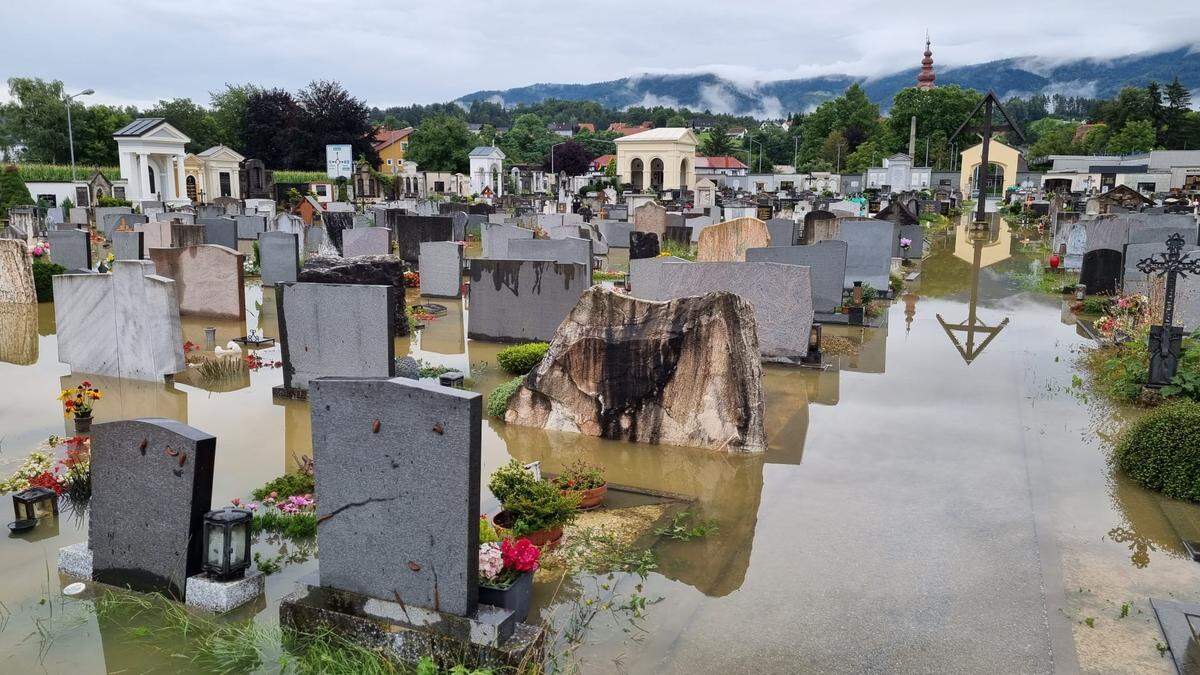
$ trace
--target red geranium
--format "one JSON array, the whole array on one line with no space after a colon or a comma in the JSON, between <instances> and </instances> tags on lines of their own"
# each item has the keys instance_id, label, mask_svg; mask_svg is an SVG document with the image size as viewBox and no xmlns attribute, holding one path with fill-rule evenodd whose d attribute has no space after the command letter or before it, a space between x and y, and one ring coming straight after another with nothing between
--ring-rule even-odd
<instances>
[{"instance_id":1,"label":"red geranium","mask_svg":"<svg viewBox=\"0 0 1200 675\"><path fill-rule=\"evenodd\" d=\"M30 487L40 487L52 489L57 495L61 495L64 490L64 486L60 483L59 479L55 476L51 472L47 471L29 480Z\"/></svg>"},{"instance_id":2,"label":"red geranium","mask_svg":"<svg viewBox=\"0 0 1200 675\"><path fill-rule=\"evenodd\" d=\"M527 539L519 539L515 541L505 539L501 543L501 554L505 568L510 568L520 572L531 572L537 570L541 551Z\"/></svg>"}]
</instances>

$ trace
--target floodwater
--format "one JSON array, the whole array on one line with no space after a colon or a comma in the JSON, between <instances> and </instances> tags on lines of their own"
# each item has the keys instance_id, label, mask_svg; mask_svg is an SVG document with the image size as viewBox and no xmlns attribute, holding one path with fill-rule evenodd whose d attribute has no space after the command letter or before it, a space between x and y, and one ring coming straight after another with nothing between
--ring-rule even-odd
<instances>
[{"instance_id":1,"label":"floodwater","mask_svg":"<svg viewBox=\"0 0 1200 675\"><path fill-rule=\"evenodd\" d=\"M1014 275L1028 272L1040 251L998 222L987 236L973 241L962 226L934 238L920 276L890 308L885 328L825 327L858 346L858 354L826 358L827 370L764 366L769 451L750 457L683 448L632 444L484 423L483 476L513 457L555 470L580 457L605 465L611 482L683 495L695 501L688 508L718 522L719 530L703 539L655 543L659 563L639 592L649 604L636 624L609 614L597 618L575 656L584 672L1103 671L1171 672L1148 597L1200 600L1200 566L1184 556L1182 538L1200 538L1200 509L1144 491L1114 472L1107 462L1108 441L1136 411L1112 408L1073 381L1084 339L1061 298L1023 290ZM57 549L86 538L86 521L67 513L26 535L0 538L0 670L7 672L176 672L189 663L155 656L63 595L55 564ZM96 408L96 421L149 416L173 417L218 437L213 504L222 504L297 466L312 449L307 403L271 400L270 388L283 380L279 369L265 368L215 392L186 376L166 385L91 377L108 393ZM0 473L7 475L47 435L70 433L54 396L79 379L57 362L52 306L0 311ZM466 341L462 303L441 301L451 310L412 339L397 340L397 353L470 371L478 390L486 392L506 378L494 364L499 345ZM264 625L276 624L278 601L317 564L293 545L296 561L268 578L266 602L247 611ZM273 291L250 284L246 322L216 323L219 344L252 328L277 336ZM562 616L565 596L596 587L596 579L537 585L535 603L544 618ZM206 320L185 320L185 338L202 345ZM485 490L484 509L496 506Z\"/></svg>"}]
</instances>

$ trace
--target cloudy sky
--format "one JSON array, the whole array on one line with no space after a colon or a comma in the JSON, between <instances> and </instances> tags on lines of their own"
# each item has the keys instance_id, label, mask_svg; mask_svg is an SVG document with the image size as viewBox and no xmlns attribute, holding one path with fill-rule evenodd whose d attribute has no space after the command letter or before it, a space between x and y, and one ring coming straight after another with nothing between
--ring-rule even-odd
<instances>
[{"instance_id":1,"label":"cloudy sky","mask_svg":"<svg viewBox=\"0 0 1200 675\"><path fill-rule=\"evenodd\" d=\"M873 76L917 65L926 29L930 30L938 65L966 64L1019 55L1050 61L1080 57L1105 58L1200 43L1200 1L1184 0L1029 2L988 3L986 8L962 1L814 2L741 0L538 2L524 0L371 2L360 0L100 0L0 0L0 77L27 76L64 80L69 90L95 88L95 102L149 105L161 98L188 97L203 103L226 83L253 83L296 90L312 79L336 79L374 106L445 101L479 89L501 89L541 82L593 82L644 72L713 71L742 82L837 73Z\"/></svg>"}]
</instances>

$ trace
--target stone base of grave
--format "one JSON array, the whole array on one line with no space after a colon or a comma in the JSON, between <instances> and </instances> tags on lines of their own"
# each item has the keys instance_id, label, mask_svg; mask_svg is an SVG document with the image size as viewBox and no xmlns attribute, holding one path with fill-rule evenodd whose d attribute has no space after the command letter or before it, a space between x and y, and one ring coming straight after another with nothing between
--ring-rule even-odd
<instances>
[{"instance_id":1,"label":"stone base of grave","mask_svg":"<svg viewBox=\"0 0 1200 675\"><path fill-rule=\"evenodd\" d=\"M414 664L426 655L443 665L465 663L477 668L516 669L522 664L538 663L546 635L541 628L517 622L511 611L481 604L474 619L370 597L347 591L303 584L299 590L283 599L280 605L280 625L286 629L304 633L328 629L362 646L382 650L397 660Z\"/></svg>"},{"instance_id":2,"label":"stone base of grave","mask_svg":"<svg viewBox=\"0 0 1200 675\"><path fill-rule=\"evenodd\" d=\"M308 400L308 393L307 389L301 388L291 388L283 385L272 387L272 394L273 398L278 399Z\"/></svg>"},{"instance_id":3,"label":"stone base of grave","mask_svg":"<svg viewBox=\"0 0 1200 675\"><path fill-rule=\"evenodd\" d=\"M1200 619L1200 604L1182 602L1174 600L1150 598L1150 603L1153 608L1178 673L1189 673L1200 672L1200 642L1193 637L1192 625Z\"/></svg>"},{"instance_id":4,"label":"stone base of grave","mask_svg":"<svg viewBox=\"0 0 1200 675\"><path fill-rule=\"evenodd\" d=\"M59 549L57 565L59 571L64 574L81 579L92 580L93 558L87 540Z\"/></svg>"},{"instance_id":5,"label":"stone base of grave","mask_svg":"<svg viewBox=\"0 0 1200 675\"><path fill-rule=\"evenodd\" d=\"M186 605L214 613L226 613L253 601L265 592L265 576L256 570L247 570L243 578L229 581L219 581L202 574L189 577L186 582Z\"/></svg>"}]
</instances>

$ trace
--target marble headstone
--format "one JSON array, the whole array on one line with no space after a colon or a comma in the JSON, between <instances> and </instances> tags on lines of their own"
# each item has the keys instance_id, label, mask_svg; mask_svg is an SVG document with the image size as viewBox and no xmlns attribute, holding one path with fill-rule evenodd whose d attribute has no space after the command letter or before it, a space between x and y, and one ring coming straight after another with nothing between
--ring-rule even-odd
<instances>
[{"instance_id":1,"label":"marble headstone","mask_svg":"<svg viewBox=\"0 0 1200 675\"><path fill-rule=\"evenodd\" d=\"M174 285L180 314L232 319L242 319L246 316L243 287L245 256L234 249L215 245L199 245L180 248L150 248L148 254L158 275L174 280Z\"/></svg>"},{"instance_id":2,"label":"marble headstone","mask_svg":"<svg viewBox=\"0 0 1200 675\"><path fill-rule=\"evenodd\" d=\"M62 266L69 271L82 271L91 270L92 264L90 234L83 230L73 229L69 230L52 230L47 233L47 238L50 245L50 258L51 262Z\"/></svg>"},{"instance_id":3,"label":"marble headstone","mask_svg":"<svg viewBox=\"0 0 1200 675\"><path fill-rule=\"evenodd\" d=\"M488 224L483 227L481 234L483 253L483 257L487 258L504 259L509 258L508 248L510 240L521 239L532 239L534 235L532 230L507 224Z\"/></svg>"},{"instance_id":4,"label":"marble headstone","mask_svg":"<svg viewBox=\"0 0 1200 675\"><path fill-rule=\"evenodd\" d=\"M575 237L569 237L558 239L527 239L513 240L509 242L509 259L528 260L551 260L561 263L576 263L585 265L591 272L593 250L591 240Z\"/></svg>"},{"instance_id":5,"label":"marble headstone","mask_svg":"<svg viewBox=\"0 0 1200 675\"><path fill-rule=\"evenodd\" d=\"M116 260L138 260L145 258L144 237L144 232L130 231L115 231L110 235L113 254Z\"/></svg>"},{"instance_id":6,"label":"marble headstone","mask_svg":"<svg viewBox=\"0 0 1200 675\"><path fill-rule=\"evenodd\" d=\"M610 247L615 248L629 248L630 234L633 230L633 224L625 221L607 220L597 222L597 227L601 235Z\"/></svg>"},{"instance_id":7,"label":"marble headstone","mask_svg":"<svg viewBox=\"0 0 1200 675\"><path fill-rule=\"evenodd\" d=\"M667 215L667 209L652 201L633 209L632 220L635 231L655 234L661 239L665 234Z\"/></svg>"},{"instance_id":8,"label":"marble headstone","mask_svg":"<svg viewBox=\"0 0 1200 675\"><path fill-rule=\"evenodd\" d=\"M843 218L838 221L839 229L836 239L847 243L847 255L845 287L850 289L854 281L860 281L871 286L882 294L886 294L889 287L894 229L894 224L890 221L867 218Z\"/></svg>"},{"instance_id":9,"label":"marble headstone","mask_svg":"<svg viewBox=\"0 0 1200 675\"><path fill-rule=\"evenodd\" d=\"M792 246L800 243L796 235L796 222L790 219L782 218L773 218L765 222L770 235L770 246L774 247L779 246Z\"/></svg>"},{"instance_id":10,"label":"marble headstone","mask_svg":"<svg viewBox=\"0 0 1200 675\"><path fill-rule=\"evenodd\" d=\"M272 231L259 234L260 273L263 284L269 286L297 281L300 261L298 235L286 232Z\"/></svg>"},{"instance_id":11,"label":"marble headstone","mask_svg":"<svg viewBox=\"0 0 1200 675\"><path fill-rule=\"evenodd\" d=\"M266 231L266 217L259 215L239 215L234 217L237 227L237 238L241 240L256 240L259 233Z\"/></svg>"},{"instance_id":12,"label":"marble headstone","mask_svg":"<svg viewBox=\"0 0 1200 675\"><path fill-rule=\"evenodd\" d=\"M745 251L750 248L770 246L770 235L764 222L754 217L742 217L705 228L698 239L696 262L730 262L745 261Z\"/></svg>"},{"instance_id":13,"label":"marble headstone","mask_svg":"<svg viewBox=\"0 0 1200 675\"><path fill-rule=\"evenodd\" d=\"M311 379L328 376L365 377L391 377L394 373L394 306L391 286L307 283L293 283L276 286L277 313L284 366L284 386L289 389L307 389Z\"/></svg>"},{"instance_id":14,"label":"marble headstone","mask_svg":"<svg viewBox=\"0 0 1200 675\"><path fill-rule=\"evenodd\" d=\"M1117 291L1122 274L1123 258L1121 251L1105 248L1089 250L1083 257L1080 278L1080 283L1085 284L1087 294L1113 294Z\"/></svg>"},{"instance_id":15,"label":"marble headstone","mask_svg":"<svg viewBox=\"0 0 1200 675\"><path fill-rule=\"evenodd\" d=\"M223 246L233 249L237 249L238 233L237 221L228 217L218 217L216 218L201 218L197 220L198 225L204 228L204 239L205 243Z\"/></svg>"},{"instance_id":16,"label":"marble headstone","mask_svg":"<svg viewBox=\"0 0 1200 675\"><path fill-rule=\"evenodd\" d=\"M397 243L399 255L408 263L419 263L420 243L430 241L455 241L453 218L449 216L411 216L394 209L390 209L385 212L385 220L388 228L392 230L393 237Z\"/></svg>"},{"instance_id":17,"label":"marble headstone","mask_svg":"<svg viewBox=\"0 0 1200 675\"><path fill-rule=\"evenodd\" d=\"M342 238L343 244L342 251L344 257L353 257L367 255L386 255L391 253L391 231L385 227L362 227L342 231Z\"/></svg>"},{"instance_id":18,"label":"marble headstone","mask_svg":"<svg viewBox=\"0 0 1200 675\"><path fill-rule=\"evenodd\" d=\"M786 246L748 249L747 254L747 262L772 262L804 266L809 268L814 312L829 313L841 305L846 271L848 245L844 241L828 240L816 244L803 246Z\"/></svg>"}]
</instances>

